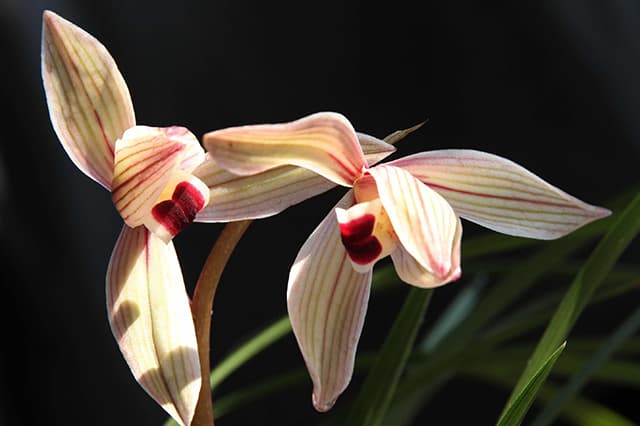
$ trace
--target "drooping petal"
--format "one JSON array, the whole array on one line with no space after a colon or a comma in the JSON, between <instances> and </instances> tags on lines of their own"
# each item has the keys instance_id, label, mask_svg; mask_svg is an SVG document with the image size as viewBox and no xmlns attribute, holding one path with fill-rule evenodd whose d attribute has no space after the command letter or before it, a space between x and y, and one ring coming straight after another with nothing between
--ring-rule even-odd
<instances>
[{"instance_id":1,"label":"drooping petal","mask_svg":"<svg viewBox=\"0 0 640 426\"><path fill-rule=\"evenodd\" d=\"M587 204L551 185L512 161L487 153L471 150L439 150L412 155L393 161L388 164L405 169L446 198L458 214L464 218L496 231L517 236L542 239L552 239L560 237L592 221L610 214L608 210Z\"/></svg>"},{"instance_id":2,"label":"drooping petal","mask_svg":"<svg viewBox=\"0 0 640 426\"><path fill-rule=\"evenodd\" d=\"M363 324L370 292L371 272L360 274L353 269L342 244L334 212L332 211L320 224L302 247L290 272L287 294L287 305L294 333L313 382L313 405L319 411L328 411L347 386L352 376L356 350ZM351 191L338 203L337 207L349 207L353 202L353 196Z\"/></svg>"},{"instance_id":3,"label":"drooping petal","mask_svg":"<svg viewBox=\"0 0 640 426\"><path fill-rule=\"evenodd\" d=\"M459 278L461 273L460 262L460 247L462 232L462 228L459 217L451 256L451 262L452 266L448 275L442 277L438 277L425 268L412 256L407 251L400 243L396 250L391 253L391 257L398 275L402 281L412 285L424 288L433 288L453 281Z\"/></svg>"},{"instance_id":4,"label":"drooping petal","mask_svg":"<svg viewBox=\"0 0 640 426\"><path fill-rule=\"evenodd\" d=\"M50 117L55 131L66 152L79 169L106 188L111 189L114 160L114 144L124 131L135 124L134 112L129 92L124 80L113 59L104 46L92 36L80 28L50 11L45 11L43 15L41 70Z\"/></svg>"},{"instance_id":5,"label":"drooping petal","mask_svg":"<svg viewBox=\"0 0 640 426\"><path fill-rule=\"evenodd\" d=\"M458 224L458 219L450 205L437 193L426 186L406 171L397 167L385 165L380 165L370 169L369 173L375 179L380 199L388 215L398 239L407 251L419 264L433 275L436 281L441 281L450 276L455 268L453 256Z\"/></svg>"},{"instance_id":6,"label":"drooping petal","mask_svg":"<svg viewBox=\"0 0 640 426\"><path fill-rule=\"evenodd\" d=\"M385 211L379 198L356 204L348 209L336 208L336 217L339 225L342 243L346 250L353 267L358 272L363 273L369 271L378 260L385 257L395 250L398 244L398 240L388 216Z\"/></svg>"},{"instance_id":7,"label":"drooping petal","mask_svg":"<svg viewBox=\"0 0 640 426\"><path fill-rule=\"evenodd\" d=\"M294 166L282 166L254 175L237 175L229 172L217 164L208 153L205 159L192 173L210 188L209 202L194 220L202 222L226 222L247 219L257 219L272 216L281 212L287 208L335 187L334 183L309 170ZM374 137L358 133L358 137L368 164L375 164L394 152L394 147Z\"/></svg>"},{"instance_id":8,"label":"drooping petal","mask_svg":"<svg viewBox=\"0 0 640 426\"><path fill-rule=\"evenodd\" d=\"M111 328L124 357L136 379L149 395L175 419L182 424L189 424L195 410L201 384L201 377L195 329L179 263L172 243L166 244L143 227L132 229L125 225L116 244L109 265L106 282L107 286L107 308Z\"/></svg>"},{"instance_id":9,"label":"drooping petal","mask_svg":"<svg viewBox=\"0 0 640 426\"><path fill-rule=\"evenodd\" d=\"M192 182L187 172L179 173L181 168L189 169L198 161L204 160L204 153L195 136L185 129L179 127L159 128L143 126L137 126L127 130L116 145L112 200L123 219L130 227L136 227L148 221L154 207L157 203L167 200L172 200L178 185L187 182L196 201L189 206L189 210L198 207L197 211L205 206L208 195L208 188L202 183Z\"/></svg>"},{"instance_id":10,"label":"drooping petal","mask_svg":"<svg viewBox=\"0 0 640 426\"><path fill-rule=\"evenodd\" d=\"M258 173L284 165L293 165L309 169L340 185L349 187L367 165L356 134L350 122L342 115L330 112L323 112L314 114L292 122L279 124L242 126L224 129L204 134L204 145L218 164L234 174L245 175Z\"/></svg>"}]
</instances>

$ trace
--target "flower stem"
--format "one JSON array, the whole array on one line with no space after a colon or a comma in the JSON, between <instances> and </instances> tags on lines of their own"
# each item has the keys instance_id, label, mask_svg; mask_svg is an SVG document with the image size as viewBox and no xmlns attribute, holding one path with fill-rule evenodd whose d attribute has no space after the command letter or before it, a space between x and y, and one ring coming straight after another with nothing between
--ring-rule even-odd
<instances>
[{"instance_id":1,"label":"flower stem","mask_svg":"<svg viewBox=\"0 0 640 426\"><path fill-rule=\"evenodd\" d=\"M202 384L195 413L191 425L196 426L212 426L214 422L211 390L208 378L210 373L210 331L213 302L220 278L229 259L236 246L251 222L250 220L227 223L221 234L214 245L204 265L197 282L192 301L191 306L196 332L201 370Z\"/></svg>"}]
</instances>

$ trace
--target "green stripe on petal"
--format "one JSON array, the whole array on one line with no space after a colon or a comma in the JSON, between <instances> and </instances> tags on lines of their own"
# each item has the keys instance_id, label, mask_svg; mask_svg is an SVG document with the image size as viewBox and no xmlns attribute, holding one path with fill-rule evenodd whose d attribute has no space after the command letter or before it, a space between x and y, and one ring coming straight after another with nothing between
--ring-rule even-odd
<instances>
[{"instance_id":1,"label":"green stripe on petal","mask_svg":"<svg viewBox=\"0 0 640 426\"><path fill-rule=\"evenodd\" d=\"M460 233L458 229L459 219L445 199L403 169L387 165L379 165L368 170L375 180L380 198L392 224L397 237L408 253L424 268L431 273L440 285L457 278L455 259L459 256L454 253L454 248L459 246Z\"/></svg>"},{"instance_id":2,"label":"green stripe on petal","mask_svg":"<svg viewBox=\"0 0 640 426\"><path fill-rule=\"evenodd\" d=\"M218 164L234 174L245 175L255 174L281 166L292 165L307 168L340 185L351 186L353 182L361 173L366 162L356 134L350 122L341 114L323 111L289 123L242 126L224 129L204 134L204 145Z\"/></svg>"},{"instance_id":3,"label":"green stripe on petal","mask_svg":"<svg viewBox=\"0 0 640 426\"><path fill-rule=\"evenodd\" d=\"M333 210L320 224L302 247L291 269L287 293L287 304L293 330L313 382L313 405L319 411L326 411L330 409L339 395L344 391L352 377L356 350L364 321L371 286L371 271L361 274L354 271L342 245L335 215ZM336 206L344 208L353 204L353 195L350 190Z\"/></svg>"},{"instance_id":4,"label":"green stripe on petal","mask_svg":"<svg viewBox=\"0 0 640 426\"><path fill-rule=\"evenodd\" d=\"M553 239L563 236L592 221L610 214L608 210L587 204L551 185L512 161L487 153L471 150L439 150L412 155L388 163L405 169L446 198L460 216L464 218L496 231L511 235L542 239Z\"/></svg>"},{"instance_id":5,"label":"green stripe on petal","mask_svg":"<svg viewBox=\"0 0 640 426\"><path fill-rule=\"evenodd\" d=\"M50 117L55 131L66 152L79 169L106 188L111 189L114 157L114 144L124 131L135 124L134 112L128 88L113 59L104 46L92 36L80 28L50 11L44 11L43 18L41 57L41 70Z\"/></svg>"},{"instance_id":6,"label":"green stripe on petal","mask_svg":"<svg viewBox=\"0 0 640 426\"><path fill-rule=\"evenodd\" d=\"M136 379L149 395L175 419L182 424L189 424L194 414L201 384L201 377L196 337L189 304L179 263L172 242L166 244L143 227L132 229L125 226L122 231L114 249L107 272L107 308L111 328L124 357Z\"/></svg>"}]
</instances>

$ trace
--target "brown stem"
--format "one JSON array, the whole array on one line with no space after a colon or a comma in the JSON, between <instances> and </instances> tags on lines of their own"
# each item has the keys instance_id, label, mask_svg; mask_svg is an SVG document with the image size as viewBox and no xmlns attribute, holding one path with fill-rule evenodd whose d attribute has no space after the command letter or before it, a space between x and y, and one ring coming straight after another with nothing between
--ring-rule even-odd
<instances>
[{"instance_id":1,"label":"brown stem","mask_svg":"<svg viewBox=\"0 0 640 426\"><path fill-rule=\"evenodd\" d=\"M209 378L210 370L210 334L211 318L214 298L221 275L233 251L251 222L249 219L244 221L227 223L213 247L203 267L196 285L191 305L197 339L202 379L202 384L195 413L191 425L196 426L212 426L214 422L213 410Z\"/></svg>"}]
</instances>

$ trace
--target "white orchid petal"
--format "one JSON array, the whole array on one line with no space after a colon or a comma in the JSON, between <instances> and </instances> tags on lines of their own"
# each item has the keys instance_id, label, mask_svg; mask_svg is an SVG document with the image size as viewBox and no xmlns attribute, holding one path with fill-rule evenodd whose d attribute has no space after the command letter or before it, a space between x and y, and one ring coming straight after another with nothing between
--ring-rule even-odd
<instances>
[{"instance_id":1,"label":"white orchid petal","mask_svg":"<svg viewBox=\"0 0 640 426\"><path fill-rule=\"evenodd\" d=\"M182 167L190 167L198 158L197 146L199 147L197 140L187 129L178 127L161 128L142 126L137 126L127 130L116 144L114 174L112 188L112 199L123 220L131 227L139 226L147 220L155 204L157 204L164 191L168 193L165 198L170 198L175 189L175 184L168 188L169 184ZM204 160L204 151L200 148L201 160Z\"/></svg>"},{"instance_id":2,"label":"white orchid petal","mask_svg":"<svg viewBox=\"0 0 640 426\"><path fill-rule=\"evenodd\" d=\"M441 277L436 276L431 272L422 266L402 245L398 245L396 250L391 253L391 257L398 275L402 281L415 286L425 288L432 288L454 281L459 278L461 273L460 260L460 247L462 232L462 228L459 218L452 251L451 262L452 265L448 275Z\"/></svg>"},{"instance_id":3,"label":"white orchid petal","mask_svg":"<svg viewBox=\"0 0 640 426\"><path fill-rule=\"evenodd\" d=\"M283 166L254 175L242 176L233 174L220 167L209 158L194 171L195 175L209 187L209 202L206 206L197 216L195 220L202 222L225 222L238 220L263 218L277 214L289 207L335 187L334 183L315 173L303 168L292 166Z\"/></svg>"},{"instance_id":4,"label":"white orchid petal","mask_svg":"<svg viewBox=\"0 0 640 426\"><path fill-rule=\"evenodd\" d=\"M132 229L125 225L114 249L109 265L107 276L107 308L111 328L126 361L139 384L175 419L182 424L189 424L194 413L201 384L201 377L195 329L179 263L172 243L166 244L143 227Z\"/></svg>"},{"instance_id":5,"label":"white orchid petal","mask_svg":"<svg viewBox=\"0 0 640 426\"><path fill-rule=\"evenodd\" d=\"M43 16L41 69L51 122L58 137L66 152L79 169L107 189L111 188L114 159L114 144L124 131L135 124L134 112L129 92L125 82L113 59L105 47L92 36L72 23L50 11L45 11Z\"/></svg>"},{"instance_id":6,"label":"white orchid petal","mask_svg":"<svg viewBox=\"0 0 640 426\"><path fill-rule=\"evenodd\" d=\"M326 411L330 409L339 395L344 391L352 377L356 350L364 321L370 290L371 272L360 274L353 270L342 245L335 215L332 211L320 224L302 247L291 270L287 294L287 305L294 333L304 358L314 385L313 398L314 407L319 411ZM337 207L349 207L353 202L353 196L351 191L338 203Z\"/></svg>"},{"instance_id":7,"label":"white orchid petal","mask_svg":"<svg viewBox=\"0 0 640 426\"><path fill-rule=\"evenodd\" d=\"M265 218L279 213L291 206L332 189L336 184L310 170L294 166L282 166L253 175L237 175L228 171L216 163L208 152L206 158L192 173L210 188L209 204L197 215L195 220L201 222L226 222L240 220ZM367 164L375 164L395 151L394 147L374 137L362 134L358 134Z\"/></svg>"},{"instance_id":8,"label":"white orchid petal","mask_svg":"<svg viewBox=\"0 0 640 426\"><path fill-rule=\"evenodd\" d=\"M218 164L234 174L245 175L258 173L281 166L292 165L307 168L340 185L350 186L360 174L366 162L355 132L350 122L340 114L328 112L314 114L292 122L279 124L242 126L220 130L204 134L204 145Z\"/></svg>"},{"instance_id":9,"label":"white orchid petal","mask_svg":"<svg viewBox=\"0 0 640 426\"><path fill-rule=\"evenodd\" d=\"M398 239L410 255L440 281L451 275L451 271L455 269L454 261L452 255L456 240L458 219L451 207L441 196L422 183L406 171L397 167L385 165L370 168L369 172L375 180L380 199L388 215Z\"/></svg>"},{"instance_id":10,"label":"white orchid petal","mask_svg":"<svg viewBox=\"0 0 640 426\"><path fill-rule=\"evenodd\" d=\"M487 153L471 150L441 150L421 153L405 157L388 164L405 169L446 198L458 214L464 218L496 231L517 236L542 239L553 239L563 236L592 221L610 214L608 210L587 204L551 185L512 161Z\"/></svg>"}]
</instances>

